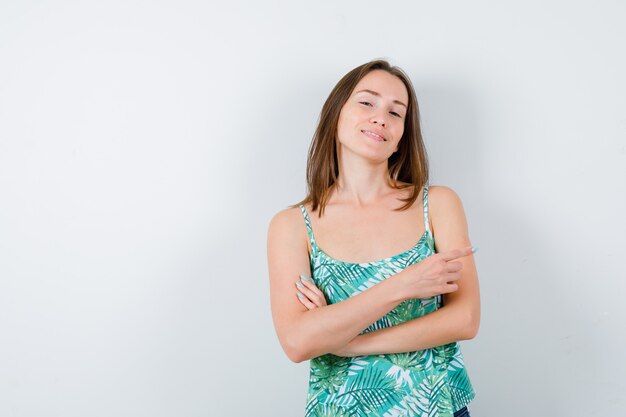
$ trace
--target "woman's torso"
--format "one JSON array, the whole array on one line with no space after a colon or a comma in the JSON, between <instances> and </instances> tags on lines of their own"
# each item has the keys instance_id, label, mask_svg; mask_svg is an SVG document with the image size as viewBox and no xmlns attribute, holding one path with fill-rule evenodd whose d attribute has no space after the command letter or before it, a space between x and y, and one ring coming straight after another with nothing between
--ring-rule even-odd
<instances>
[{"instance_id":1,"label":"woman's torso","mask_svg":"<svg viewBox=\"0 0 626 417\"><path fill-rule=\"evenodd\" d=\"M340 357L328 354L313 358L310 363L309 386L307 397L306 416L375 416L413 416L421 415L450 416L472 400L475 394L464 366L460 347L456 342L437 347L413 352L350 357ZM382 230L375 230L375 225L369 224L373 249L369 253L367 244L360 243L361 250L343 248L332 253L344 254L351 257L342 258L330 256L317 242L314 230L329 231L339 227L341 223L328 221L325 225L320 222L311 223L311 218L305 206L300 206L306 226L309 240L312 280L325 295L329 304L337 303L368 289L387 278L435 253L434 237L431 230L428 213L428 185L415 200L423 204L415 204L421 213L422 227L417 226L410 217L402 218L393 228L399 227L397 234ZM430 298L405 300L383 317L361 332L361 334L400 324L433 312L442 306L442 296L435 296ZM423 230L412 247L383 258L365 257L374 253L384 255L386 250L398 246L385 245L385 235L388 239L399 233L410 239L411 230ZM369 241L362 234L353 238L358 242ZM344 242L351 238L350 232L344 232ZM358 219L345 220L346 223L357 224ZM378 259L374 261L356 262L363 259ZM355 262L347 262L339 259L349 259Z\"/></svg>"}]
</instances>

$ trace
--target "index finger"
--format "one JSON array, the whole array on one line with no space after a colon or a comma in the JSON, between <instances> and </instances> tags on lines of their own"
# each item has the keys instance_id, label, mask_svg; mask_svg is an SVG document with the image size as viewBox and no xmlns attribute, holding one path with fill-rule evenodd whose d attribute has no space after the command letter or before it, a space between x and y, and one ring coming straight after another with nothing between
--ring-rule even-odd
<instances>
[{"instance_id":1,"label":"index finger","mask_svg":"<svg viewBox=\"0 0 626 417\"><path fill-rule=\"evenodd\" d=\"M446 261L453 260L462 257L470 255L476 252L478 248L472 246L468 246L460 249L455 249L445 252L441 253L441 257Z\"/></svg>"}]
</instances>

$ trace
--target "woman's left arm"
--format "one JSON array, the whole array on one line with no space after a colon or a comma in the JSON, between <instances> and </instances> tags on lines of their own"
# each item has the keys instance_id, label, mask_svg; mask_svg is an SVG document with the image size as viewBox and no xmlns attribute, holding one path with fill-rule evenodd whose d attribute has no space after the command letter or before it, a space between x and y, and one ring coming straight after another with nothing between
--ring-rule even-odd
<instances>
[{"instance_id":1,"label":"woman's left arm","mask_svg":"<svg viewBox=\"0 0 626 417\"><path fill-rule=\"evenodd\" d=\"M357 336L337 354L341 356L350 356L406 352L430 348L461 340L468 340L474 338L478 332L480 320L480 298L477 272L473 254L457 260L463 264L457 290L444 295L443 307L429 314L398 325ZM469 238L468 226L461 199L451 188L444 186L430 186L429 191L429 215L435 240L436 252L442 252L471 245Z\"/></svg>"},{"instance_id":2,"label":"woman's left arm","mask_svg":"<svg viewBox=\"0 0 626 417\"><path fill-rule=\"evenodd\" d=\"M407 352L430 348L461 340L468 340L474 338L478 331L480 319L480 299L477 273L473 254L457 260L463 264L460 278L456 282L459 288L452 293L444 294L444 305L434 312L398 325L359 335L341 349L332 353L339 356L352 356ZM445 186L430 186L429 191L429 211L433 234L436 230L435 245L437 253L471 245L469 238L467 222L461 200L453 190Z\"/></svg>"}]
</instances>

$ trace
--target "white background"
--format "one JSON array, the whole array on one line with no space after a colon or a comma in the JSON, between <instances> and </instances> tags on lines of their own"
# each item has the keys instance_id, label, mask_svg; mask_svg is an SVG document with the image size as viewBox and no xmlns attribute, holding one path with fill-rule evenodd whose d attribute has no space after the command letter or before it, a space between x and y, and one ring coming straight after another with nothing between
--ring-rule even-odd
<instances>
[{"instance_id":1,"label":"white background","mask_svg":"<svg viewBox=\"0 0 626 417\"><path fill-rule=\"evenodd\" d=\"M271 321L266 254L266 231L273 214L304 197L306 153L323 103L335 83L349 70L374 58L385 58L407 71L416 87L434 183L451 187L462 197L476 254L482 297L482 321L478 337L461 345L477 397L469 406L473 417L572 416L618 416L624 408L625 341L626 161L626 61L624 57L626 6L621 1L429 2L294 2L112 1L104 2L4 0L0 5L0 416L248 416L289 417L303 415L309 363L290 363L279 344Z\"/></svg>"}]
</instances>

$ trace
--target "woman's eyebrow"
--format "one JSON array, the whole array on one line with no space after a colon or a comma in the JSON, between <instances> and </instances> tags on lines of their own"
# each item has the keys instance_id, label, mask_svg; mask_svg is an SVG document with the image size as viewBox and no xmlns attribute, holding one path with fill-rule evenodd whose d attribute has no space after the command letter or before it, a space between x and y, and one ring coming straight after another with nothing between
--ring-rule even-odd
<instances>
[{"instance_id":1,"label":"woman's eyebrow","mask_svg":"<svg viewBox=\"0 0 626 417\"><path fill-rule=\"evenodd\" d=\"M362 92L366 92L371 94L375 96L380 96L380 94L379 93L372 90L366 89L362 89L364 90L360 90L354 94L357 94ZM404 106L406 109L407 107L407 105L398 100L393 100L394 103Z\"/></svg>"}]
</instances>

